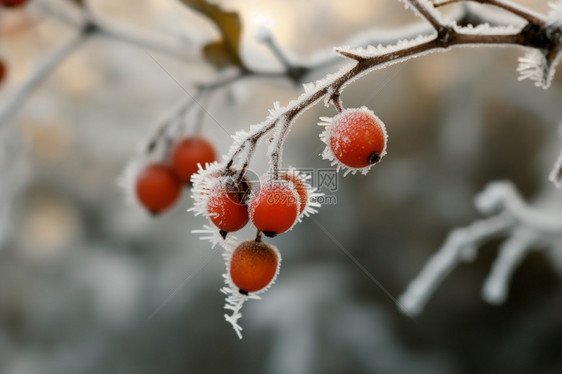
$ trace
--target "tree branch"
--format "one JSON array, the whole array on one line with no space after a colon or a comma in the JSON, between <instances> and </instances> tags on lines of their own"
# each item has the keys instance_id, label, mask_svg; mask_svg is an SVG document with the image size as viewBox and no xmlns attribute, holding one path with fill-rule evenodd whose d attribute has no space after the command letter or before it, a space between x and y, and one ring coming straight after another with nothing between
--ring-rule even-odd
<instances>
[{"instance_id":1,"label":"tree branch","mask_svg":"<svg viewBox=\"0 0 562 374\"><path fill-rule=\"evenodd\" d=\"M345 68L340 72L331 77L330 81L320 81L307 92L284 108L275 111L275 115L271 116L259 125L253 126L253 130L246 134L242 134L253 140L262 136L272 130L276 125L284 127L278 129L278 134L286 134L295 119L305 110L327 96L331 97L335 94L340 94L343 87L356 77L387 65L396 63L434 51L442 51L461 46L506 45L521 46L541 50L547 45L554 50L559 50L561 41L554 36L561 33L560 26L555 33L547 33L544 28L531 28L527 27L516 33L511 34L499 33L476 33L464 32L462 27L441 27L435 37L427 36L419 38L417 44L406 43L404 47L397 47L377 50L373 53L341 49L339 53L343 52L351 57L356 62L353 66ZM279 169L280 158L284 137L280 136L271 145L268 153L274 169ZM235 148L231 150L228 164L232 165L234 158L241 150ZM242 148L247 141L240 135L235 142Z\"/></svg>"},{"instance_id":2,"label":"tree branch","mask_svg":"<svg viewBox=\"0 0 562 374\"><path fill-rule=\"evenodd\" d=\"M528 22L536 26L544 26L545 22L543 18L530 10L516 5L514 3L502 0L446 0L434 4L435 8L436 8L456 3L467 2L475 2L477 3L491 5L505 10L524 19Z\"/></svg>"},{"instance_id":3,"label":"tree branch","mask_svg":"<svg viewBox=\"0 0 562 374\"><path fill-rule=\"evenodd\" d=\"M435 11L432 4L426 0L405 0L412 6L416 9L418 13L430 23L435 30L439 32L439 31L444 25L439 18ZM432 9L429 9L428 6L432 6Z\"/></svg>"}]
</instances>

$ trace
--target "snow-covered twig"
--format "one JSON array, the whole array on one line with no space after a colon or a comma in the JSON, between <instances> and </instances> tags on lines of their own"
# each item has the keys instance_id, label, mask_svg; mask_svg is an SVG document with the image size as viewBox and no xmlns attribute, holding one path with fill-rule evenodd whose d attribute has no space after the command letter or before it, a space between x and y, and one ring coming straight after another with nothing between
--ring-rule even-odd
<instances>
[{"instance_id":1,"label":"snow-covered twig","mask_svg":"<svg viewBox=\"0 0 562 374\"><path fill-rule=\"evenodd\" d=\"M531 207L525 203L510 182L494 182L475 198L475 205L484 215L499 211L489 218L477 221L465 228L453 230L439 251L430 259L416 278L410 282L406 290L399 299L407 314L416 315L420 313L433 293L444 279L460 262L473 260L476 255L477 247L490 238L507 235L508 239L502 245L498 256L482 290L483 297L488 303L499 304L505 301L511 276L525 255L530 249L547 246L562 235L562 215L549 215Z\"/></svg>"}]
</instances>

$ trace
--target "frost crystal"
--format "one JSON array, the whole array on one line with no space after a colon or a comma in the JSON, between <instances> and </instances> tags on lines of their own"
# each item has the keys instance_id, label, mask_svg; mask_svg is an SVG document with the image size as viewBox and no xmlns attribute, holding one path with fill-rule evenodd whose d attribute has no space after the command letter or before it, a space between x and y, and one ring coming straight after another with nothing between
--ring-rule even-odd
<instances>
[{"instance_id":1,"label":"frost crystal","mask_svg":"<svg viewBox=\"0 0 562 374\"><path fill-rule=\"evenodd\" d=\"M550 86L554 73L557 62L559 56L549 61L544 54L537 50L533 50L526 53L524 57L519 58L519 64L517 71L520 73L519 80L529 79L534 81L535 86L546 89Z\"/></svg>"},{"instance_id":2,"label":"frost crystal","mask_svg":"<svg viewBox=\"0 0 562 374\"><path fill-rule=\"evenodd\" d=\"M520 31L520 28L510 24L502 26L491 26L487 23L483 23L475 26L470 24L466 26L453 25L456 32L465 34L478 35L494 34L501 35L508 35L516 33Z\"/></svg>"},{"instance_id":3,"label":"frost crystal","mask_svg":"<svg viewBox=\"0 0 562 374\"><path fill-rule=\"evenodd\" d=\"M308 217L319 212L316 208L320 208L321 204L317 200L325 194L318 192L316 188L312 187L309 181L312 176L301 172L297 169L289 167L285 172L294 176L300 180L306 190L307 194L307 200L306 205L304 209L298 218L298 222L302 222L302 217ZM298 193L298 187L296 184L295 187L296 188ZM300 194L299 197L300 200Z\"/></svg>"},{"instance_id":4,"label":"frost crystal","mask_svg":"<svg viewBox=\"0 0 562 374\"><path fill-rule=\"evenodd\" d=\"M214 162L210 164L206 164L204 169L199 163L199 171L191 176L192 188L191 196L194 202L192 207L188 209L189 212L193 212L195 216L202 215L207 218L210 218L208 211L208 204L211 193L224 177L220 177L224 165L217 162Z\"/></svg>"},{"instance_id":5,"label":"frost crystal","mask_svg":"<svg viewBox=\"0 0 562 374\"><path fill-rule=\"evenodd\" d=\"M379 44L375 46L374 45L370 45L366 47L355 48L351 48L347 46L337 48L337 50L360 56L365 59L376 57L412 47L423 43L428 42L434 39L434 35L419 35L413 39L403 40L399 40L394 44L389 45L385 45ZM399 61L404 61L404 59Z\"/></svg>"},{"instance_id":6,"label":"frost crystal","mask_svg":"<svg viewBox=\"0 0 562 374\"><path fill-rule=\"evenodd\" d=\"M320 135L320 139L327 145L321 155L323 159L331 160L331 165L336 167L338 172L340 169L344 170L344 176L347 176L349 173L354 174L358 171L365 176L374 164L361 168L355 168L345 165L338 160L330 146L330 139L334 136L333 131L333 125L339 121L342 117L350 112L359 110L363 112L365 115L374 117L381 125L385 136L385 147L380 155L381 159L386 153L386 141L388 136L384 124L371 110L366 107L358 108L346 109L332 118L326 117L322 117L320 118L322 122L318 123L319 126L324 126L325 128Z\"/></svg>"}]
</instances>

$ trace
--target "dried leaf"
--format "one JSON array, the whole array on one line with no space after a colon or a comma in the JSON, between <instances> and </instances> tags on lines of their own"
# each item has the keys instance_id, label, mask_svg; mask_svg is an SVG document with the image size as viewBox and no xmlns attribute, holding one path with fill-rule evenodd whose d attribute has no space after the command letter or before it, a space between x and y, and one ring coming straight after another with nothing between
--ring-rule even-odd
<instances>
[{"instance_id":1,"label":"dried leaf","mask_svg":"<svg viewBox=\"0 0 562 374\"><path fill-rule=\"evenodd\" d=\"M241 21L239 16L236 12L226 11L222 9L219 5L212 4L205 0L181 0L185 5L202 14L214 23L218 27L222 40L207 44L204 48L204 57L217 68L221 68L233 65L242 67L243 65L239 52L242 27Z\"/></svg>"}]
</instances>

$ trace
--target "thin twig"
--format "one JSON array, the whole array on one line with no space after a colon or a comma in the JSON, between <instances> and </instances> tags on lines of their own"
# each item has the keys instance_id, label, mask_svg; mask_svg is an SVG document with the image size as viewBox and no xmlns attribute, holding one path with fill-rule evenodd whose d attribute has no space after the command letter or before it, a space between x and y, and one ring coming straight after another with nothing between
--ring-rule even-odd
<instances>
[{"instance_id":1,"label":"thin twig","mask_svg":"<svg viewBox=\"0 0 562 374\"><path fill-rule=\"evenodd\" d=\"M542 26L546 23L543 18L532 11L528 9L518 6L510 2L502 0L446 0L438 3L434 3L434 7L436 8L456 3L467 2L475 2L477 3L491 5L505 10L524 19L528 22L534 25L538 26Z\"/></svg>"},{"instance_id":2,"label":"thin twig","mask_svg":"<svg viewBox=\"0 0 562 374\"><path fill-rule=\"evenodd\" d=\"M48 56L35 68L33 72L16 90L4 103L0 110L0 127L9 121L18 111L25 102L26 98L39 86L50 73L57 68L60 63L68 56L87 41L91 34L82 33L74 36L67 41L58 49Z\"/></svg>"},{"instance_id":3,"label":"thin twig","mask_svg":"<svg viewBox=\"0 0 562 374\"><path fill-rule=\"evenodd\" d=\"M436 31L438 31L445 26L435 15L432 11L434 9L429 9L426 4L433 6L432 4L424 0L420 1L421 0L409 0L408 2L416 9L418 13L426 19L432 26Z\"/></svg>"}]
</instances>

